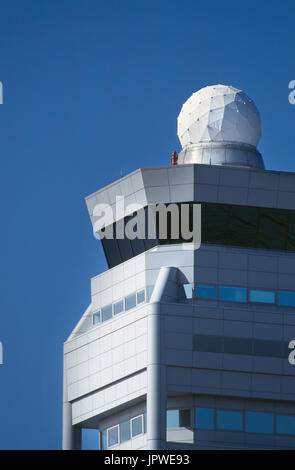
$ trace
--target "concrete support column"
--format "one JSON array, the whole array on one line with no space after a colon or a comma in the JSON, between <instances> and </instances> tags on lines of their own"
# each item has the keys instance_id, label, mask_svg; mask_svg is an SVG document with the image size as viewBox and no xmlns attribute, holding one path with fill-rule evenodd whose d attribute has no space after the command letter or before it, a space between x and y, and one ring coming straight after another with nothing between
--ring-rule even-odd
<instances>
[{"instance_id":1,"label":"concrete support column","mask_svg":"<svg viewBox=\"0 0 295 470\"><path fill-rule=\"evenodd\" d=\"M62 421L63 419L62 440L62 450L80 450L82 441L81 436L81 428L77 426L72 426L72 405L67 399L67 385L66 374L65 361L64 359L63 378L63 414Z\"/></svg>"},{"instance_id":2,"label":"concrete support column","mask_svg":"<svg viewBox=\"0 0 295 470\"><path fill-rule=\"evenodd\" d=\"M175 279L177 272L176 268L168 267L161 267L150 302L148 317L148 354L147 377L147 448L150 450L162 450L166 448L166 420L167 384L166 375L165 344L164 317L161 313L161 301L167 301L168 297L175 296L177 298L178 287Z\"/></svg>"}]
</instances>

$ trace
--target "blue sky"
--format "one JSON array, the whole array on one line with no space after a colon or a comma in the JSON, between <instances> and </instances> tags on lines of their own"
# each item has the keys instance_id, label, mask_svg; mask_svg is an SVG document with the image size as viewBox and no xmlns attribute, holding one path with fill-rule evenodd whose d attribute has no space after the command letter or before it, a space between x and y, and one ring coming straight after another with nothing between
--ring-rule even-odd
<instances>
[{"instance_id":1,"label":"blue sky","mask_svg":"<svg viewBox=\"0 0 295 470\"><path fill-rule=\"evenodd\" d=\"M121 168L125 174L138 168L170 164L171 151L181 149L176 134L176 119L182 104L193 92L204 86L217 83L230 84L242 89L254 100L261 113L263 135L259 147L268 169L295 171L294 142L295 106L288 103L288 82L295 78L294 59L295 43L294 22L295 2L260 1L134 0L56 0L46 1L0 0L0 77L4 90L4 104L0 105L1 259L0 267L1 285L0 339L4 350L4 365L0 365L0 449L55 449L61 446L62 378L62 344L90 302L90 278L107 269L99 242L93 238L84 197L120 177Z\"/></svg>"}]
</instances>

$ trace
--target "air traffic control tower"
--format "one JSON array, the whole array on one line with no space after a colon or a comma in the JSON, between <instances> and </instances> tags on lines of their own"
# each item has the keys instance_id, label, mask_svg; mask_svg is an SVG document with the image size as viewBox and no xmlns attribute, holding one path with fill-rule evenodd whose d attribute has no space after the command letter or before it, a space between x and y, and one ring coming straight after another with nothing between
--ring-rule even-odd
<instances>
[{"instance_id":1,"label":"air traffic control tower","mask_svg":"<svg viewBox=\"0 0 295 470\"><path fill-rule=\"evenodd\" d=\"M170 166L139 169L86 198L89 214L95 228L97 204L103 204L114 209L117 196L125 196L125 205L139 204L146 209L155 204L201 204L201 246L180 238L127 238L101 239L109 270L91 279L91 303L64 345L63 449L80 449L82 428L99 429L98 449L267 449L295 448L295 366L289 362L290 342L295 339L295 174L265 170L262 156L256 148L261 134L260 117L254 102L241 91L230 86L217 85L207 87L193 94L183 106L178 118L178 135L183 149ZM133 215L127 211L120 223L127 225ZM115 221L105 230L113 230Z\"/></svg>"}]
</instances>

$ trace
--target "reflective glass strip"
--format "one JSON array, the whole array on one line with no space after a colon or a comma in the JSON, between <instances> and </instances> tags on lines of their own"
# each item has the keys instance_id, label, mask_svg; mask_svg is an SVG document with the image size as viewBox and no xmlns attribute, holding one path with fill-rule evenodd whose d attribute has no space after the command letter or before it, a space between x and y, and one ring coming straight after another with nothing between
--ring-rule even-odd
<instances>
[{"instance_id":1,"label":"reflective glass strip","mask_svg":"<svg viewBox=\"0 0 295 470\"><path fill-rule=\"evenodd\" d=\"M250 302L266 303L270 304L274 304L275 302L275 292L268 291L254 290L250 290L249 293L249 298Z\"/></svg>"},{"instance_id":2,"label":"reflective glass strip","mask_svg":"<svg viewBox=\"0 0 295 470\"><path fill-rule=\"evenodd\" d=\"M216 297L216 290L215 286L211 286L199 285L196 288L196 297L200 298L215 299Z\"/></svg>"},{"instance_id":3,"label":"reflective glass strip","mask_svg":"<svg viewBox=\"0 0 295 470\"><path fill-rule=\"evenodd\" d=\"M288 434L295 435L295 416L281 415L277 415L277 433L280 434Z\"/></svg>"},{"instance_id":4,"label":"reflective glass strip","mask_svg":"<svg viewBox=\"0 0 295 470\"><path fill-rule=\"evenodd\" d=\"M278 294L278 304L284 306L295 306L295 292L287 291L279 291Z\"/></svg>"},{"instance_id":5,"label":"reflective glass strip","mask_svg":"<svg viewBox=\"0 0 295 470\"><path fill-rule=\"evenodd\" d=\"M245 417L246 419L246 432L266 434L272 434L274 431L274 417L273 413L255 412L250 411L246 411Z\"/></svg>"},{"instance_id":6,"label":"reflective glass strip","mask_svg":"<svg viewBox=\"0 0 295 470\"><path fill-rule=\"evenodd\" d=\"M196 421L195 419L197 429L214 429L214 409L212 408L196 408L195 412L196 414Z\"/></svg>"},{"instance_id":7,"label":"reflective glass strip","mask_svg":"<svg viewBox=\"0 0 295 470\"><path fill-rule=\"evenodd\" d=\"M243 429L243 419L242 412L236 411L218 410L217 413L217 428L219 429L230 430L238 430L242 431Z\"/></svg>"},{"instance_id":8,"label":"reflective glass strip","mask_svg":"<svg viewBox=\"0 0 295 470\"><path fill-rule=\"evenodd\" d=\"M247 302L247 289L245 288L238 287L220 286L219 289L219 300L238 302Z\"/></svg>"}]
</instances>

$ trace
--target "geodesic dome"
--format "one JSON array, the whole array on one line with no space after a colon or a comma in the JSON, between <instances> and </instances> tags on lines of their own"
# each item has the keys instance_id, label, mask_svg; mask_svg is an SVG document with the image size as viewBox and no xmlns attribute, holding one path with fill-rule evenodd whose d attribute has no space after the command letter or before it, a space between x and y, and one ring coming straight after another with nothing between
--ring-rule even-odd
<instances>
[{"instance_id":1,"label":"geodesic dome","mask_svg":"<svg viewBox=\"0 0 295 470\"><path fill-rule=\"evenodd\" d=\"M183 105L178 118L178 134L182 147L192 144L204 142L224 142L245 143L256 147L261 137L261 124L259 112L254 103L244 92L231 86L217 85L208 86L194 93Z\"/></svg>"}]
</instances>

